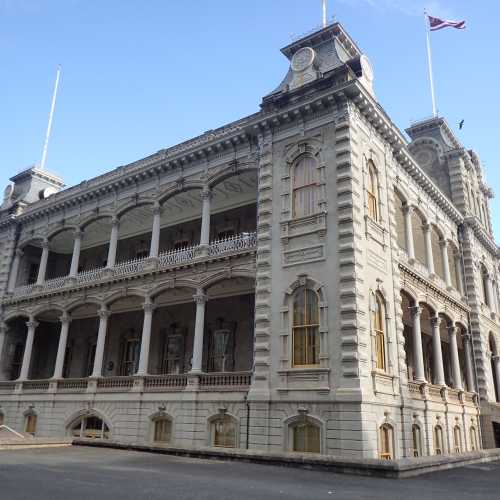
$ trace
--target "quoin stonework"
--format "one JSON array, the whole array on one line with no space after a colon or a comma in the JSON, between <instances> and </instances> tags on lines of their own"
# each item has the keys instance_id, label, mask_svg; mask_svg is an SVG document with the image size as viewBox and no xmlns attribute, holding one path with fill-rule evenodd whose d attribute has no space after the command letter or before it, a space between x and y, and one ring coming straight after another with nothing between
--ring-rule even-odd
<instances>
[{"instance_id":1,"label":"quoin stonework","mask_svg":"<svg viewBox=\"0 0 500 500\"><path fill-rule=\"evenodd\" d=\"M479 156L461 144L443 117L435 117L412 123L403 135L376 100L371 63L337 22L298 40L281 50L291 63L282 83L262 99L259 112L70 188L50 172L33 167L14 176L0 209L0 282L1 296L0 421L16 430L42 437L66 436L189 447L228 447L275 452L308 452L359 458L393 458L460 453L500 445L500 322L498 247L493 240L489 202L494 194L487 185Z\"/></svg>"}]
</instances>

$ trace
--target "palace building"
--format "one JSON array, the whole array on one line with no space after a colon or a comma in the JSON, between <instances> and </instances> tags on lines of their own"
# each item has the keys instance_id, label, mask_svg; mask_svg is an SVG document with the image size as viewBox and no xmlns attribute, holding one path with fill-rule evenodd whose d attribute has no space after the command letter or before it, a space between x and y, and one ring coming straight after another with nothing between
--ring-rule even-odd
<instances>
[{"instance_id":1,"label":"palace building","mask_svg":"<svg viewBox=\"0 0 500 500\"><path fill-rule=\"evenodd\" d=\"M340 24L334 23L282 48L291 65L281 84L263 98L257 113L67 189L59 176L33 166L12 177L0 209L0 424L41 437L67 436L181 447L226 447L274 452L306 452L359 458L396 458L461 453L500 445L500 309L498 248L493 238L489 203L491 196L478 155L461 144L443 117L434 117L413 123L403 135L376 100L371 63Z\"/></svg>"}]
</instances>

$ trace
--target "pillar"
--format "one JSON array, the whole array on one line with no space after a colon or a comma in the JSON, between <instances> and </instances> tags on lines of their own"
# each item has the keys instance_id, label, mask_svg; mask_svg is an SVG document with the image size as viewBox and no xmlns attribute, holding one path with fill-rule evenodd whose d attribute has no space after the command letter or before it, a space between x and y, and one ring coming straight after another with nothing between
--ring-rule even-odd
<instances>
[{"instance_id":1,"label":"pillar","mask_svg":"<svg viewBox=\"0 0 500 500\"><path fill-rule=\"evenodd\" d=\"M420 306L416 306L411 308L412 313L413 317L413 346L415 370L415 380L419 382L425 382L425 375L423 354L421 329L420 318L422 310Z\"/></svg>"},{"instance_id":2,"label":"pillar","mask_svg":"<svg viewBox=\"0 0 500 500\"><path fill-rule=\"evenodd\" d=\"M119 230L119 219L115 217L112 220L112 225L109 245L107 261L107 267L110 268L114 267L116 259L116 255L118 242Z\"/></svg>"},{"instance_id":3,"label":"pillar","mask_svg":"<svg viewBox=\"0 0 500 500\"><path fill-rule=\"evenodd\" d=\"M107 326L108 320L110 313L107 307L103 306L98 312L99 318L100 318L99 323L98 335L92 377L102 377L102 368L103 364L104 352L107 330Z\"/></svg>"},{"instance_id":4,"label":"pillar","mask_svg":"<svg viewBox=\"0 0 500 500\"><path fill-rule=\"evenodd\" d=\"M452 325L449 329L450 353L451 358L452 372L454 388L459 390L463 390L460 367L458 348L457 335L459 329Z\"/></svg>"},{"instance_id":5,"label":"pillar","mask_svg":"<svg viewBox=\"0 0 500 500\"><path fill-rule=\"evenodd\" d=\"M49 243L47 239L42 242L42 251L36 284L41 285L44 283L45 279L48 260L49 254Z\"/></svg>"},{"instance_id":6,"label":"pillar","mask_svg":"<svg viewBox=\"0 0 500 500\"><path fill-rule=\"evenodd\" d=\"M485 274L484 278L486 281L486 297L488 304L488 306L492 312L495 312L495 308L493 292L492 280L488 274Z\"/></svg>"},{"instance_id":7,"label":"pillar","mask_svg":"<svg viewBox=\"0 0 500 500\"><path fill-rule=\"evenodd\" d=\"M195 333L194 335L192 364L191 373L201 373L202 366L203 344L205 316L205 309L207 298L202 289L198 289L196 294L192 297L195 301L196 305Z\"/></svg>"},{"instance_id":8,"label":"pillar","mask_svg":"<svg viewBox=\"0 0 500 500\"><path fill-rule=\"evenodd\" d=\"M435 274L432 247L432 230L430 224L425 224L423 227L424 231L425 249L426 257L426 261L429 272L431 275Z\"/></svg>"},{"instance_id":9,"label":"pillar","mask_svg":"<svg viewBox=\"0 0 500 500\"><path fill-rule=\"evenodd\" d=\"M492 357L493 361L496 378L497 382L496 387L496 401L500 403L500 356L497 355Z\"/></svg>"},{"instance_id":10,"label":"pillar","mask_svg":"<svg viewBox=\"0 0 500 500\"><path fill-rule=\"evenodd\" d=\"M137 375L146 375L148 372L149 358L150 344L151 340L152 320L154 309L154 304L147 298L143 306L144 310L143 327L142 331L140 355L139 364L138 368Z\"/></svg>"},{"instance_id":11,"label":"pillar","mask_svg":"<svg viewBox=\"0 0 500 500\"><path fill-rule=\"evenodd\" d=\"M463 296L465 295L464 280L462 266L462 262L459 254L455 254L455 267L457 278L457 282L458 290L461 294Z\"/></svg>"},{"instance_id":12,"label":"pillar","mask_svg":"<svg viewBox=\"0 0 500 500\"><path fill-rule=\"evenodd\" d=\"M437 317L433 317L431 320L432 335L433 357L434 383L434 384L444 386L446 385L444 373L442 350L441 343L440 330L441 318Z\"/></svg>"},{"instance_id":13,"label":"pillar","mask_svg":"<svg viewBox=\"0 0 500 500\"><path fill-rule=\"evenodd\" d=\"M150 252L149 257L154 258L158 257L159 253L160 232L161 218L161 210L159 205L155 205L153 208L153 217L152 234L150 248Z\"/></svg>"},{"instance_id":14,"label":"pillar","mask_svg":"<svg viewBox=\"0 0 500 500\"><path fill-rule=\"evenodd\" d=\"M4 366L2 366L2 360L4 359L3 354L3 347L4 347L7 334L7 326L4 322L0 322L0 380L4 380Z\"/></svg>"},{"instance_id":15,"label":"pillar","mask_svg":"<svg viewBox=\"0 0 500 500\"><path fill-rule=\"evenodd\" d=\"M202 201L202 218L200 240L200 246L208 246L210 242L210 226L211 204L212 193L209 188L204 188L201 193Z\"/></svg>"},{"instance_id":16,"label":"pillar","mask_svg":"<svg viewBox=\"0 0 500 500\"><path fill-rule=\"evenodd\" d=\"M414 244L412 222L412 217L411 217L413 210L412 206L406 205L404 208L405 233L406 244L406 248L409 260L414 260L415 258Z\"/></svg>"},{"instance_id":17,"label":"pillar","mask_svg":"<svg viewBox=\"0 0 500 500\"><path fill-rule=\"evenodd\" d=\"M466 370L466 376L467 390L471 392L475 392L474 371L473 367L472 350L472 338L470 334L466 334L464 337L465 358Z\"/></svg>"},{"instance_id":18,"label":"pillar","mask_svg":"<svg viewBox=\"0 0 500 500\"><path fill-rule=\"evenodd\" d=\"M67 313L63 313L60 319L61 327L56 360L53 378L56 379L62 378L66 351L67 341L70 323L71 320L69 315Z\"/></svg>"},{"instance_id":19,"label":"pillar","mask_svg":"<svg viewBox=\"0 0 500 500\"><path fill-rule=\"evenodd\" d=\"M21 259L23 255L23 251L20 249L16 249L14 259L12 264L11 271L9 278L8 287L8 292L11 293L14 291L17 281Z\"/></svg>"},{"instance_id":20,"label":"pillar","mask_svg":"<svg viewBox=\"0 0 500 500\"><path fill-rule=\"evenodd\" d=\"M38 324L31 315L29 319L26 323L28 329L27 332L26 342L24 351L22 364L19 379L20 381L27 380L29 373L35 332Z\"/></svg>"},{"instance_id":21,"label":"pillar","mask_svg":"<svg viewBox=\"0 0 500 500\"><path fill-rule=\"evenodd\" d=\"M452 288L451 276L450 271L448 255L448 245L447 240L441 240L440 245L442 256L443 265L444 273L444 280L448 289Z\"/></svg>"},{"instance_id":22,"label":"pillar","mask_svg":"<svg viewBox=\"0 0 500 500\"><path fill-rule=\"evenodd\" d=\"M74 233L74 243L71 264L69 276L72 277L76 277L78 273L79 260L81 247L82 233L81 229L77 229Z\"/></svg>"}]
</instances>

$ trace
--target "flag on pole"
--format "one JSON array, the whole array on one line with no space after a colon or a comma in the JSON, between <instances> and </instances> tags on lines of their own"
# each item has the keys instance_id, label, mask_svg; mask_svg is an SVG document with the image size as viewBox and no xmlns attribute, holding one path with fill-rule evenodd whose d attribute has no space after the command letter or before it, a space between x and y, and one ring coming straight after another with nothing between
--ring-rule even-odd
<instances>
[{"instance_id":1,"label":"flag on pole","mask_svg":"<svg viewBox=\"0 0 500 500\"><path fill-rule=\"evenodd\" d=\"M430 31L435 31L440 30L444 28L451 27L458 29L465 29L466 25L465 24L465 20L461 21L457 21L445 20L428 15L429 24L430 28Z\"/></svg>"}]
</instances>

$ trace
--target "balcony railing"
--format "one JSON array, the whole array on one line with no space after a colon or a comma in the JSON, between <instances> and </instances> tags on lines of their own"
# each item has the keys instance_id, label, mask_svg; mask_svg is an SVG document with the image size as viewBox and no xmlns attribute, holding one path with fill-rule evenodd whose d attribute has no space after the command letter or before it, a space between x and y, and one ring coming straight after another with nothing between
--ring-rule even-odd
<instances>
[{"instance_id":1,"label":"balcony railing","mask_svg":"<svg viewBox=\"0 0 500 500\"><path fill-rule=\"evenodd\" d=\"M146 376L144 379L144 388L145 392L153 392L157 391L160 392L166 389L171 390L181 390L185 388L187 384L187 374L170 374L168 375Z\"/></svg>"},{"instance_id":2,"label":"balcony railing","mask_svg":"<svg viewBox=\"0 0 500 500\"><path fill-rule=\"evenodd\" d=\"M199 383L201 388L215 388L213 387L234 389L236 387L248 387L251 382L251 373L247 372L223 372L221 373L206 373L200 375Z\"/></svg>"},{"instance_id":3,"label":"balcony railing","mask_svg":"<svg viewBox=\"0 0 500 500\"><path fill-rule=\"evenodd\" d=\"M67 276L63 276L47 280L40 285L32 284L23 285L15 288L12 294L13 297L23 297L36 292L47 292L75 285L75 279L77 285L84 285L97 282L110 276L117 277L127 276L145 272L148 268L149 256L141 259L134 259L121 262L110 268L98 268L79 272L74 280ZM199 258L203 259L229 255L255 249L257 244L256 232L252 232L213 241L208 247L208 252L201 252L200 244L176 250L170 250L160 253L158 257L158 267L163 270L178 265L193 263Z\"/></svg>"}]
</instances>

